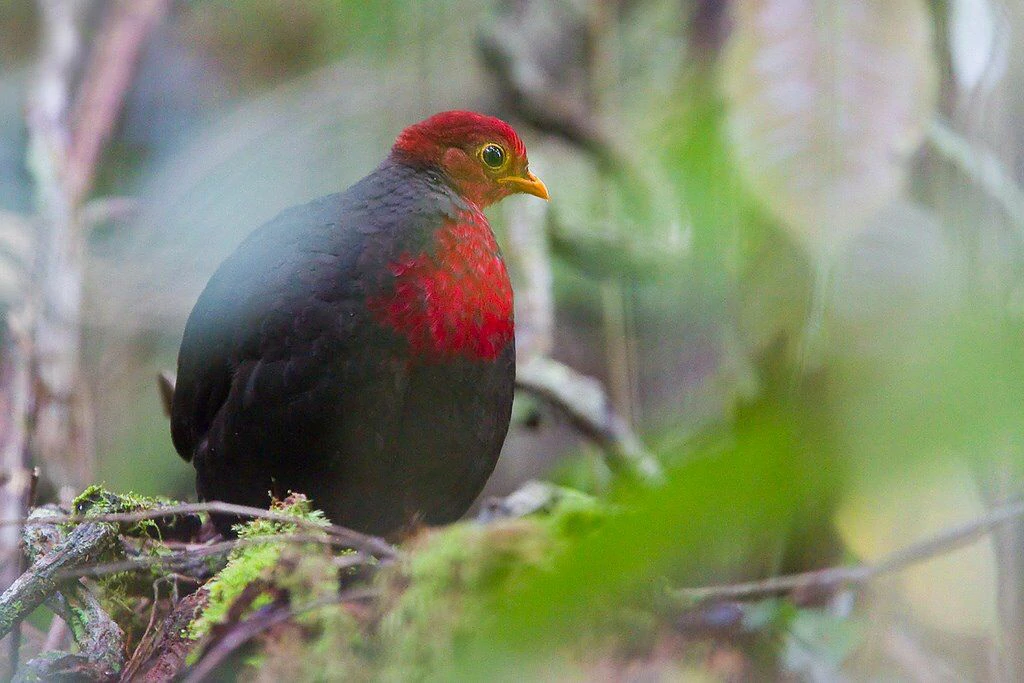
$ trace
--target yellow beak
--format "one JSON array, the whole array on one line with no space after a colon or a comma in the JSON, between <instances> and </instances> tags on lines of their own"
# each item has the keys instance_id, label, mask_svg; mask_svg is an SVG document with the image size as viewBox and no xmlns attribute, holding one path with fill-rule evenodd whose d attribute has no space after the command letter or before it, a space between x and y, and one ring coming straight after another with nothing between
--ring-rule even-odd
<instances>
[{"instance_id":1,"label":"yellow beak","mask_svg":"<svg viewBox=\"0 0 1024 683\"><path fill-rule=\"evenodd\" d=\"M545 200L549 200L549 196L547 188L541 180L531 172L527 172L526 177L514 176L510 176L500 179L499 182L512 186L515 192L530 194Z\"/></svg>"}]
</instances>

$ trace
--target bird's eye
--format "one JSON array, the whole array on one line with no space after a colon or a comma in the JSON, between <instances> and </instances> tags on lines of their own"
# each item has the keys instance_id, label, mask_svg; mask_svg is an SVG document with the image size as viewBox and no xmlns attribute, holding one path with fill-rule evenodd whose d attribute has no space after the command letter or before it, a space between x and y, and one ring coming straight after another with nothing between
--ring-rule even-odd
<instances>
[{"instance_id":1,"label":"bird's eye","mask_svg":"<svg viewBox=\"0 0 1024 683\"><path fill-rule=\"evenodd\" d=\"M505 150L500 146L496 144L487 144L480 150L480 157L484 164L490 168L495 169L499 169L504 165L506 158Z\"/></svg>"}]
</instances>

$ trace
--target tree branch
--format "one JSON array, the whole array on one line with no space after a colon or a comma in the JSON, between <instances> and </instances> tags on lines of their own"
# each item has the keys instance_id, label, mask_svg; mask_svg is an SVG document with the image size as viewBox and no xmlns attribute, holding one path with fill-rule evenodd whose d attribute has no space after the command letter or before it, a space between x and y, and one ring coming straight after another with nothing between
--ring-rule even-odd
<instances>
[{"instance_id":1,"label":"tree branch","mask_svg":"<svg viewBox=\"0 0 1024 683\"><path fill-rule=\"evenodd\" d=\"M71 136L68 119L73 83L83 52L81 22L89 0L40 0L41 44L36 79L27 99L26 120L29 136L27 162L33 179L39 224L36 233L34 279L21 311L31 328L33 387L31 448L38 461L57 471L50 473L63 486L87 475L90 460L88 442L74 407L79 396L79 364L83 242L79 231L76 206L66 187L66 163Z\"/></svg>"},{"instance_id":2,"label":"tree branch","mask_svg":"<svg viewBox=\"0 0 1024 683\"><path fill-rule=\"evenodd\" d=\"M217 571L205 562L206 558L227 554L236 549L273 543L301 544L316 544L337 548L349 548L352 544L339 538L306 534L277 534L258 537L234 539L206 545L190 545L184 550L164 555L153 555L136 557L114 562L79 568L62 573L60 578L94 577L156 567L180 573L198 580L204 580ZM358 553L344 556L348 567L372 563L387 564L392 559ZM199 568L201 572L189 572L190 568Z\"/></svg>"},{"instance_id":3,"label":"tree branch","mask_svg":"<svg viewBox=\"0 0 1024 683\"><path fill-rule=\"evenodd\" d=\"M23 525L28 526L52 523L64 524L102 522L111 523L135 523L147 520L168 518L181 515L204 513L226 514L292 524L299 528L324 532L336 538L340 543L379 557L396 558L399 551L382 539L336 525L319 523L270 510L215 501L210 502L172 505L151 509L130 512L82 515L56 515L42 519L10 519L0 520L0 525Z\"/></svg>"},{"instance_id":4,"label":"tree branch","mask_svg":"<svg viewBox=\"0 0 1024 683\"><path fill-rule=\"evenodd\" d=\"M123 101L134 77L135 70L146 39L168 10L170 0L115 0L96 45L90 54L90 62L76 100L73 115L73 134L66 164L66 176L67 190L72 203L78 205L88 193L91 188L103 148L110 138L120 114Z\"/></svg>"},{"instance_id":5,"label":"tree branch","mask_svg":"<svg viewBox=\"0 0 1024 683\"><path fill-rule=\"evenodd\" d=\"M113 132L147 35L166 13L170 0L114 0L90 58L72 110L74 83L86 52L83 43L83 19L94 0L38 0L41 30L39 62L25 111L29 137L27 160L34 186L38 221L33 248L34 262L31 285L18 312L30 330L31 354L28 364L31 373L28 421L33 425L26 447L59 485L74 489L91 475L92 465L91 421L80 371L82 296L86 224L92 218L82 205L91 188L101 152ZM120 208L109 204L106 210Z\"/></svg>"},{"instance_id":6,"label":"tree branch","mask_svg":"<svg viewBox=\"0 0 1024 683\"><path fill-rule=\"evenodd\" d=\"M69 581L62 576L66 572L96 563L114 549L118 542L116 527L108 523L89 522L80 525L51 551L41 555L0 597L0 637L5 636L16 624L49 599ZM57 516L50 514L47 509L25 521L27 527L56 524Z\"/></svg>"},{"instance_id":7,"label":"tree branch","mask_svg":"<svg viewBox=\"0 0 1024 683\"><path fill-rule=\"evenodd\" d=\"M553 274L548 244L546 223L549 211L547 203L535 202L517 202L506 209L507 227L507 260L513 279L516 283L515 300L516 340L517 359L521 361L550 354L553 348L554 316Z\"/></svg>"},{"instance_id":8,"label":"tree branch","mask_svg":"<svg viewBox=\"0 0 1024 683\"><path fill-rule=\"evenodd\" d=\"M718 600L757 599L787 594L798 591L825 592L844 586L862 588L876 577L901 571L909 567L970 545L999 526L1024 516L1024 502L1017 501L994 509L973 521L943 531L916 544L894 551L875 563L831 568L735 584L679 589L673 592L676 597L687 602Z\"/></svg>"},{"instance_id":9,"label":"tree branch","mask_svg":"<svg viewBox=\"0 0 1024 683\"><path fill-rule=\"evenodd\" d=\"M928 140L932 147L956 166L965 175L972 180L996 202L1011 221L1019 237L1024 239L1024 192L1011 174L991 151L979 145L972 143L942 122L934 121L928 129Z\"/></svg>"},{"instance_id":10,"label":"tree branch","mask_svg":"<svg viewBox=\"0 0 1024 683\"><path fill-rule=\"evenodd\" d=\"M536 357L520 365L517 370L517 384L520 388L537 396L564 411L580 431L596 442L603 450L609 467L619 473L629 474L654 484L663 478L663 471L657 460L646 451L640 440L622 417L615 412L600 382L547 357Z\"/></svg>"}]
</instances>

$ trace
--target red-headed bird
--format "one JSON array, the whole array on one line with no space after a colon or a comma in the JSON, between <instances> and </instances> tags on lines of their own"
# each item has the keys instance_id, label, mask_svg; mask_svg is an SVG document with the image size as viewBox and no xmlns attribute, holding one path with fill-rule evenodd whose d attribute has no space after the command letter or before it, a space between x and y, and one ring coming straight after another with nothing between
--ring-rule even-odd
<instances>
[{"instance_id":1,"label":"red-headed bird","mask_svg":"<svg viewBox=\"0 0 1024 683\"><path fill-rule=\"evenodd\" d=\"M172 437L179 455L195 464L198 498L262 507L291 491L305 493L333 522L372 534L391 534L418 523L436 524L456 520L468 509L493 470L509 425L515 371L512 289L498 244L481 209L515 192L549 198L544 184L529 170L525 146L507 122L475 113L451 110L404 129L381 166L347 190L285 211L252 233L215 272L190 314L180 349L172 412ZM226 532L231 519L220 518L217 525Z\"/></svg>"}]
</instances>

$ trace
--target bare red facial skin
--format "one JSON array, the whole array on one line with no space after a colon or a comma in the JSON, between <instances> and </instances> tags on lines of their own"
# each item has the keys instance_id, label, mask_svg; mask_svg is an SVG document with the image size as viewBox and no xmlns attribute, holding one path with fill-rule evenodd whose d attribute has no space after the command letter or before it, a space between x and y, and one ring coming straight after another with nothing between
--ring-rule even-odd
<instances>
[{"instance_id":1,"label":"bare red facial skin","mask_svg":"<svg viewBox=\"0 0 1024 683\"><path fill-rule=\"evenodd\" d=\"M387 295L370 299L367 304L380 322L400 333L408 340L411 356L422 362L441 362L456 357L489 361L495 360L513 339L513 297L508 275L492 233L483 215L478 212L464 212L457 221L448 222L435 234L436 248L433 254L404 254L390 265L395 280L393 290Z\"/></svg>"}]
</instances>

